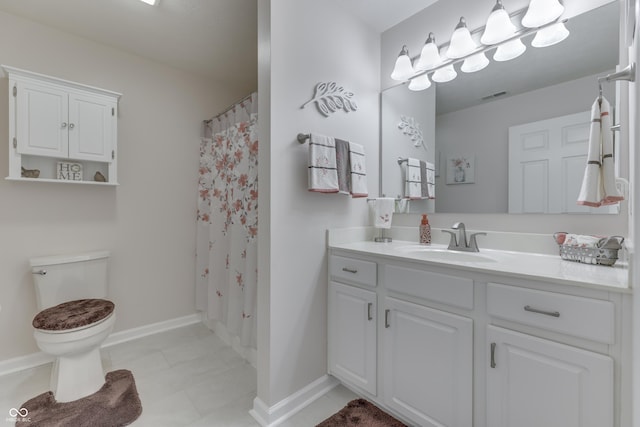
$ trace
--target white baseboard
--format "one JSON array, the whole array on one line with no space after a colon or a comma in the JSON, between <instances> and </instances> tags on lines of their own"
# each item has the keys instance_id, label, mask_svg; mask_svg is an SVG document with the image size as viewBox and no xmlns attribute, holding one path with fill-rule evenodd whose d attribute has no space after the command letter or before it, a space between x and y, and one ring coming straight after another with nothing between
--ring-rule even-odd
<instances>
[{"instance_id":1,"label":"white baseboard","mask_svg":"<svg viewBox=\"0 0 640 427\"><path fill-rule=\"evenodd\" d=\"M101 348L106 348L118 344L158 333L201 322L203 317L199 312L186 316L126 330L113 333L106 339ZM34 353L0 361L0 376L1 376L51 363L55 358L42 352L36 352Z\"/></svg>"},{"instance_id":2,"label":"white baseboard","mask_svg":"<svg viewBox=\"0 0 640 427\"><path fill-rule=\"evenodd\" d=\"M329 375L325 375L269 408L258 396L254 400L254 405L250 412L254 419L263 427L274 427L280 424L311 403L325 394L338 385L338 381Z\"/></svg>"}]
</instances>

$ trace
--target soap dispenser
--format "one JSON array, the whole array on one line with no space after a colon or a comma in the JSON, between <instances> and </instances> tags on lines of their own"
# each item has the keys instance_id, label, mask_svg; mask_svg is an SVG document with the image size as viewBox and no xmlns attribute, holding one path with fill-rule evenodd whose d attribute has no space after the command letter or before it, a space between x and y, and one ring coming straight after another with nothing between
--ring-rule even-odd
<instances>
[{"instance_id":1,"label":"soap dispenser","mask_svg":"<svg viewBox=\"0 0 640 427\"><path fill-rule=\"evenodd\" d=\"M431 229L427 216L427 214L422 214L422 218L421 223L419 228L420 240L419 240L421 244L431 244Z\"/></svg>"}]
</instances>

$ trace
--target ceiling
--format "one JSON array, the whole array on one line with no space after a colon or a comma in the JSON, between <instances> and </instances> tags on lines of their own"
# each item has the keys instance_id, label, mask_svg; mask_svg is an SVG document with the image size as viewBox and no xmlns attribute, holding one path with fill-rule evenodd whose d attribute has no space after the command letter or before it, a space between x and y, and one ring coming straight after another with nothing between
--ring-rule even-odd
<instances>
[{"instance_id":1,"label":"ceiling","mask_svg":"<svg viewBox=\"0 0 640 427\"><path fill-rule=\"evenodd\" d=\"M0 10L85 38L165 64L199 74L232 86L253 89L257 88L257 4L257 0L160 0L156 7L134 0L0 0ZM346 12L358 16L379 34L437 0L334 0L338 6L343 7Z\"/></svg>"},{"instance_id":2,"label":"ceiling","mask_svg":"<svg viewBox=\"0 0 640 427\"><path fill-rule=\"evenodd\" d=\"M134 0L0 0L0 11L20 16L96 42L178 68L206 76L229 85L255 89L257 85L257 0L160 0L156 7Z\"/></svg>"}]
</instances>

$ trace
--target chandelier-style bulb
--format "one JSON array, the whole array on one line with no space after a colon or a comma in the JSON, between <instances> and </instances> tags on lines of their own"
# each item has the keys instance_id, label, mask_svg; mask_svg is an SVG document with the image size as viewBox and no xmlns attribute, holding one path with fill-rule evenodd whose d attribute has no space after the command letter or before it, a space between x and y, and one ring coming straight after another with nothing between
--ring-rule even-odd
<instances>
[{"instance_id":1,"label":"chandelier-style bulb","mask_svg":"<svg viewBox=\"0 0 640 427\"><path fill-rule=\"evenodd\" d=\"M542 29L537 32L534 38L531 43L533 47L539 48L551 46L555 44L559 43L567 38L570 34L569 30L565 26L561 21L548 27Z\"/></svg>"},{"instance_id":2,"label":"chandelier-style bulb","mask_svg":"<svg viewBox=\"0 0 640 427\"><path fill-rule=\"evenodd\" d=\"M415 74L411 61L408 50L406 44L402 49L396 61L393 71L390 76L393 80L400 81L405 81Z\"/></svg>"},{"instance_id":3,"label":"chandelier-style bulb","mask_svg":"<svg viewBox=\"0 0 640 427\"><path fill-rule=\"evenodd\" d=\"M494 61L506 61L514 59L523 54L526 50L526 46L522 43L521 39L515 39L498 47L493 57Z\"/></svg>"},{"instance_id":4,"label":"chandelier-style bulb","mask_svg":"<svg viewBox=\"0 0 640 427\"><path fill-rule=\"evenodd\" d=\"M450 43L446 55L448 58L455 59L461 58L473 52L477 47L476 43L474 42L468 29L464 17L461 17L451 37Z\"/></svg>"},{"instance_id":5,"label":"chandelier-style bulb","mask_svg":"<svg viewBox=\"0 0 640 427\"><path fill-rule=\"evenodd\" d=\"M551 22L561 16L564 11L564 6L557 0L531 0L528 8L522 20L522 25L529 28L536 28Z\"/></svg>"},{"instance_id":6,"label":"chandelier-style bulb","mask_svg":"<svg viewBox=\"0 0 640 427\"><path fill-rule=\"evenodd\" d=\"M419 91L424 90L430 87L431 86L431 82L428 77L427 74L424 74L419 76L412 79L411 80L407 88L413 91Z\"/></svg>"},{"instance_id":7,"label":"chandelier-style bulb","mask_svg":"<svg viewBox=\"0 0 640 427\"><path fill-rule=\"evenodd\" d=\"M435 37L433 33L429 33L429 35L422 49L421 54L418 61L416 65L416 70L428 70L434 68L438 66L442 63L442 59L439 53L438 47L435 41Z\"/></svg>"},{"instance_id":8,"label":"chandelier-style bulb","mask_svg":"<svg viewBox=\"0 0 640 427\"><path fill-rule=\"evenodd\" d=\"M483 45L491 45L499 43L513 36L517 30L516 27L511 20L503 5L501 0L497 0L496 4L493 9L487 20L484 32L480 40Z\"/></svg>"}]
</instances>

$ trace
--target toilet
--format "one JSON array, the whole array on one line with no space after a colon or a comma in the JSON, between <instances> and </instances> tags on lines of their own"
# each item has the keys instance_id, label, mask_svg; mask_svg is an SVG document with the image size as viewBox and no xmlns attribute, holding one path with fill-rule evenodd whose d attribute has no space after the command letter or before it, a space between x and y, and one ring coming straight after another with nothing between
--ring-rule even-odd
<instances>
[{"instance_id":1,"label":"toilet","mask_svg":"<svg viewBox=\"0 0 640 427\"><path fill-rule=\"evenodd\" d=\"M92 394L100 389L105 381L100 352L100 346L112 331L115 321L114 304L107 299L107 268L109 252L103 251L82 254L34 258L29 261L33 275L39 313L33 319L34 337L40 350L55 357L51 378L51 389L57 402L69 402Z\"/></svg>"}]
</instances>

